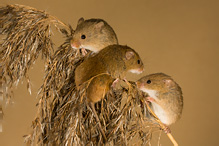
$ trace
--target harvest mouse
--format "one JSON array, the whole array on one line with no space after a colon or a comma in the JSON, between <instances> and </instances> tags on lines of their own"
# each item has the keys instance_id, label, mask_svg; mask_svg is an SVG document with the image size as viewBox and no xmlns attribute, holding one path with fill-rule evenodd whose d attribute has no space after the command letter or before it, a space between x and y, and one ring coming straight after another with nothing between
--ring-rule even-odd
<instances>
[{"instance_id":1,"label":"harvest mouse","mask_svg":"<svg viewBox=\"0 0 219 146\"><path fill-rule=\"evenodd\" d=\"M82 49L82 52L86 52L85 49L87 49L94 52L97 52L109 45L118 44L118 40L116 35L112 27L105 21L101 19L92 19L84 20L84 18L80 18L78 21L78 23L75 31L72 38L71 43L72 48L77 49Z\"/></svg>"},{"instance_id":2,"label":"harvest mouse","mask_svg":"<svg viewBox=\"0 0 219 146\"><path fill-rule=\"evenodd\" d=\"M127 72L130 71L134 73L139 73L143 72L144 67L142 62L138 54L131 48L127 46L117 45L111 45L101 50L95 55L90 57L85 60L76 68L75 73L75 81L77 89L80 89L80 85L89 80L91 80L89 83L87 90L87 98L89 103L98 123L101 134L102 134L105 141L107 140L100 123L95 109L94 104L104 98L105 95L109 89L112 84L113 81L118 78L120 79L124 79Z\"/></svg>"},{"instance_id":3,"label":"harvest mouse","mask_svg":"<svg viewBox=\"0 0 219 146\"><path fill-rule=\"evenodd\" d=\"M179 85L169 76L163 73L154 73L156 74L151 74L143 77L136 82L137 87L144 92L148 93L148 97L146 97L147 101L151 103L150 106L153 112L154 112L161 122L168 126L174 123L178 120L180 119L182 113L183 105L183 98L181 89ZM165 131L166 133L170 132L169 128L167 126L167 131Z\"/></svg>"},{"instance_id":4,"label":"harvest mouse","mask_svg":"<svg viewBox=\"0 0 219 146\"><path fill-rule=\"evenodd\" d=\"M75 79L76 87L78 88L79 86L93 77L99 74L105 73L111 75L112 78L117 79L125 79L126 74L127 72L138 73L142 73L144 69L143 63L137 52L131 48L127 46L119 45L110 45L101 50L95 55L90 57L85 60L76 68L75 73Z\"/></svg>"}]
</instances>

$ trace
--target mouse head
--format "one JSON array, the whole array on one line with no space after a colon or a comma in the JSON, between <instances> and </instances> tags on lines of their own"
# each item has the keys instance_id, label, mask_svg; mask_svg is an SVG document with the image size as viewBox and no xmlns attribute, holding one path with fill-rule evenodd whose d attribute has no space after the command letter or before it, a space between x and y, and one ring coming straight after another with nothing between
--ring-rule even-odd
<instances>
[{"instance_id":1,"label":"mouse head","mask_svg":"<svg viewBox=\"0 0 219 146\"><path fill-rule=\"evenodd\" d=\"M154 73L156 74L151 74L143 77L136 82L137 87L144 92L148 94L147 100L152 103L151 106L153 107L152 109L154 112L163 123L167 125L171 125L171 124L176 122L181 117L183 106L183 98L181 89L177 83L169 76L163 73Z\"/></svg>"},{"instance_id":2,"label":"mouse head","mask_svg":"<svg viewBox=\"0 0 219 146\"><path fill-rule=\"evenodd\" d=\"M154 73L156 74L151 74L143 77L136 82L137 87L141 90L145 92L147 92L149 90L154 90L160 92L165 92L163 93L171 91L173 88L174 90L176 86L178 86L174 80L169 76L163 73Z\"/></svg>"},{"instance_id":3,"label":"mouse head","mask_svg":"<svg viewBox=\"0 0 219 146\"><path fill-rule=\"evenodd\" d=\"M127 70L130 72L139 74L143 72L144 70L144 66L142 61L140 57L136 51L127 46L126 45L125 55L124 59L123 59L125 63Z\"/></svg>"},{"instance_id":4,"label":"mouse head","mask_svg":"<svg viewBox=\"0 0 219 146\"><path fill-rule=\"evenodd\" d=\"M76 49L80 49L82 48L87 49L92 51L97 52L102 49L109 45L116 44L118 44L117 36L111 26L107 24L108 23L101 19L92 19L84 20L84 18L80 18L78 21L77 27L73 35L73 37L71 41L71 44L72 48Z\"/></svg>"}]
</instances>

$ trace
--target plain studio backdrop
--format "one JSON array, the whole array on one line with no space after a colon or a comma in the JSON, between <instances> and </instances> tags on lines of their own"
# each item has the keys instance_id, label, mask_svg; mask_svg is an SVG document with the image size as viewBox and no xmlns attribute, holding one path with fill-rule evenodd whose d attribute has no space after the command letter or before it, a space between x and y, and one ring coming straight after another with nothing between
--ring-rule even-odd
<instances>
[{"instance_id":1,"label":"plain studio backdrop","mask_svg":"<svg viewBox=\"0 0 219 146\"><path fill-rule=\"evenodd\" d=\"M94 18L101 18L107 21L114 29L117 34L120 44L124 45L128 45L133 48L140 54L145 66L145 72L140 75L135 75L129 74L128 80L136 80L145 75L150 73L163 72L173 77L178 84L182 87L184 98L184 105L183 116L178 122L171 126L172 133L179 145L190 146L211 146L218 145L219 127L219 98L218 93L219 77L219 11L218 7L219 3L217 0L165 0L111 0L107 1L97 0L86 0L82 1L74 0L63 0L59 1L49 0L1 0L2 6L9 4L19 4L31 6L41 10L45 10L50 14L55 16L65 23L70 24L75 28L79 18L84 17L85 19ZM26 88L26 82L20 84L14 91L14 104L4 107L4 111L3 132L0 133L0 146L13 146L24 145L22 136L29 133L31 129L31 123L35 116L37 108L35 106L37 102L36 95L39 88L42 83L44 69L42 61L38 57L38 61L30 72L30 77L32 80L32 90L33 94L30 96ZM159 143L164 146L172 144L163 132ZM54 39L57 46L62 42L60 36L55 35ZM153 145L157 145L158 138L154 137L152 141Z\"/></svg>"}]
</instances>

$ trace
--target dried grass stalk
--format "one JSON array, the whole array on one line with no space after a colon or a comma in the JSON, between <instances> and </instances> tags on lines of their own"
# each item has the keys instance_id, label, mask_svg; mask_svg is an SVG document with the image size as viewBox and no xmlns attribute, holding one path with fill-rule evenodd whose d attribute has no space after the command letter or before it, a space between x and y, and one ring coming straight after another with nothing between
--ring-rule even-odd
<instances>
[{"instance_id":1,"label":"dried grass stalk","mask_svg":"<svg viewBox=\"0 0 219 146\"><path fill-rule=\"evenodd\" d=\"M57 107L55 106L62 106L58 104L63 104L74 92L72 92L72 87L74 87L74 71L76 67L83 59L81 53L78 51L73 50L70 46L70 42L73 31L71 31L71 35L67 33L67 39L58 49L55 53L53 58L48 62L46 67L45 74L44 82L40 89L39 93L38 111L37 116L34 122L33 123L34 132L29 136L34 142L35 137L38 139L39 143L48 141L48 137L43 135L48 135L48 133L52 134L51 131L51 125L53 118L54 114L56 114L56 111L54 111Z\"/></svg>"},{"instance_id":2,"label":"dried grass stalk","mask_svg":"<svg viewBox=\"0 0 219 146\"><path fill-rule=\"evenodd\" d=\"M43 58L48 62L50 62L53 55L53 43L51 37L52 33L51 26L55 26L58 31L64 34L69 31L71 31L70 27L67 26L56 18L48 14L44 11L41 11L27 6L19 5L8 5L0 8L0 34L4 35L4 41L0 45L0 66L2 70L1 74L4 88L5 88L4 97L9 100L11 96L11 90L13 85L17 85L24 77L27 79L27 87L29 92L31 93L30 85L30 81L28 75L28 71L34 63L38 57L41 52Z\"/></svg>"}]
</instances>

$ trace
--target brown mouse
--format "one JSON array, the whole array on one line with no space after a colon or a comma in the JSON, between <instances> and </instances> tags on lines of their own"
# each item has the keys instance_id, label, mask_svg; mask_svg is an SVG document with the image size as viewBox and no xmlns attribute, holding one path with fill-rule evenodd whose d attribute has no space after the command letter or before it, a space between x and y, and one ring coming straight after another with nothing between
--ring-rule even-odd
<instances>
[{"instance_id":1,"label":"brown mouse","mask_svg":"<svg viewBox=\"0 0 219 146\"><path fill-rule=\"evenodd\" d=\"M131 48L127 46L119 45L111 45L106 47L93 56L90 57L85 60L76 68L75 73L75 79L76 87L78 88L79 86L93 77L99 74L105 73L111 75L112 78L117 79L125 79L126 73L129 72L138 73L142 73L144 69L143 62L142 62L140 57L136 51Z\"/></svg>"},{"instance_id":2,"label":"brown mouse","mask_svg":"<svg viewBox=\"0 0 219 146\"><path fill-rule=\"evenodd\" d=\"M148 93L147 101L151 103L150 106L153 112L154 112L161 122L168 126L174 123L178 120L179 120L182 114L183 104L183 100L182 91L179 85L169 76L163 73L154 73L156 74L151 74L143 77L136 82L137 87L144 92Z\"/></svg>"},{"instance_id":3,"label":"brown mouse","mask_svg":"<svg viewBox=\"0 0 219 146\"><path fill-rule=\"evenodd\" d=\"M109 45L118 44L118 40L116 34L113 29L107 22L102 19L92 19L84 20L84 18L80 18L78 21L78 23L75 31L72 38L71 43L72 48L77 49L82 49L82 52L86 52L85 49L87 49L94 52L97 52Z\"/></svg>"},{"instance_id":4,"label":"brown mouse","mask_svg":"<svg viewBox=\"0 0 219 146\"><path fill-rule=\"evenodd\" d=\"M90 80L89 84L87 88L87 98L93 112L96 118L96 120L99 126L99 129L102 135L103 135L104 141L108 141L103 130L101 126L100 121L97 114L95 109L94 104L104 98L105 95L109 89L115 79L124 79L127 72L130 71L135 73L139 73L143 72L144 67L142 62L138 54L131 48L127 46L117 45L111 45L101 50L96 54L95 55L88 58L77 67L75 71L75 81L77 89L79 89L82 84L87 81Z\"/></svg>"}]
</instances>

